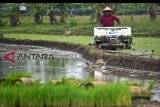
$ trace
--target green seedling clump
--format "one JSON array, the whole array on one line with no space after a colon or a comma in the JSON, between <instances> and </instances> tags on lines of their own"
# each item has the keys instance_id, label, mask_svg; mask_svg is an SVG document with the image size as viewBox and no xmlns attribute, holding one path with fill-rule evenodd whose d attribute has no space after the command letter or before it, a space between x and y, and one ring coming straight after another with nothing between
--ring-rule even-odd
<instances>
[{"instance_id":1,"label":"green seedling clump","mask_svg":"<svg viewBox=\"0 0 160 107\"><path fill-rule=\"evenodd\" d=\"M30 74L23 72L12 72L8 74L3 80L4 81L1 81L0 85L1 85L4 86L2 85L7 86L14 85L16 79L23 77L32 77L31 74ZM19 84L20 86L20 83L17 83L17 86Z\"/></svg>"},{"instance_id":2,"label":"green seedling clump","mask_svg":"<svg viewBox=\"0 0 160 107\"><path fill-rule=\"evenodd\" d=\"M68 83L66 84L57 85L49 84L44 84L42 85L38 84L31 86L25 86L17 87L13 86L7 87L1 87L0 90L0 106L15 107L15 106L26 107L30 106L31 107L45 107L43 106L49 107L53 106L54 107L93 107L96 105L96 107L106 107L115 106L113 107L131 106L131 96L129 87L125 84L116 83L100 87L90 88L86 88L77 84Z\"/></svg>"}]
</instances>

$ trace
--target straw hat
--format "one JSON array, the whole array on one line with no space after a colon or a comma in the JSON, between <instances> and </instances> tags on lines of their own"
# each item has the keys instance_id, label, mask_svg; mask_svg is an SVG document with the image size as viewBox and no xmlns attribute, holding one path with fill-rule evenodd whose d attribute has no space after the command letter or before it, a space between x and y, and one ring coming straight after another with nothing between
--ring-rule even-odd
<instances>
[{"instance_id":1,"label":"straw hat","mask_svg":"<svg viewBox=\"0 0 160 107\"><path fill-rule=\"evenodd\" d=\"M113 11L111 8L107 7L103 10L103 12L108 11Z\"/></svg>"}]
</instances>

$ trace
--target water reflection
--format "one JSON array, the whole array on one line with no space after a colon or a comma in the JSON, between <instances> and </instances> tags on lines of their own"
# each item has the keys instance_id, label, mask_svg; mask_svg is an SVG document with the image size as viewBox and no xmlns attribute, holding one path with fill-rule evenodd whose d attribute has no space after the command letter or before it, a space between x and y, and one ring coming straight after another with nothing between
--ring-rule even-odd
<instances>
[{"instance_id":1,"label":"water reflection","mask_svg":"<svg viewBox=\"0 0 160 107\"><path fill-rule=\"evenodd\" d=\"M5 51L1 52L0 53L1 57L0 62L0 74L4 76L5 76L3 73L7 74L9 72L27 72L31 74L42 83L43 83L51 79L58 79L64 77L69 77L78 78L83 80L87 79L90 74L90 73L85 70L86 64L80 60L78 58L82 57L77 53L71 52L52 49L40 47L34 47L34 48L31 46L13 45L9 45L1 44L0 47ZM55 58L53 59L38 60L32 59L18 59L18 54L22 54L23 53L27 53L25 54L32 53L40 53L38 54L47 53L53 53ZM11 52L11 50L12 50L16 51L15 58L16 63L12 63L4 59L3 56L4 55L7 53ZM75 57L70 58L67 56L73 56ZM61 55L62 57L58 57ZM63 57L65 56L66 56L68 57Z\"/></svg>"},{"instance_id":2,"label":"water reflection","mask_svg":"<svg viewBox=\"0 0 160 107\"><path fill-rule=\"evenodd\" d=\"M134 78L119 76L115 75L110 73L104 74L100 72L96 71L94 71L94 77L96 80L103 81L113 82L120 81L129 81L142 82L149 83L149 80L142 80Z\"/></svg>"},{"instance_id":3,"label":"water reflection","mask_svg":"<svg viewBox=\"0 0 160 107\"><path fill-rule=\"evenodd\" d=\"M12 72L27 72L31 74L42 83L52 79L58 79L64 77L71 77L78 78L84 80L85 80L89 77L92 77L96 79L96 80L103 81L113 82L118 81L133 81L149 83L149 80L139 80L139 79L123 77L114 75L110 73L106 74L103 74L97 71L93 72L93 73L86 71L85 67L87 66L85 62L83 62L79 59L77 58L82 58L81 55L78 54L73 52L64 51L53 49L46 48L40 47L27 46L19 45L12 45L0 44L0 77L5 76L7 73ZM33 53L31 52L38 53L45 53L54 52L55 59L39 60L32 59L28 60L22 60L24 59L18 60L17 61L18 54L21 53L28 53L26 52ZM156 83L156 85L153 91L153 95L151 99L151 100L155 100L160 101L160 84L158 83ZM5 54L10 52L12 51L15 50L16 52L15 58L14 58L16 61L16 63L12 63L4 59L3 57ZM65 55L68 56L75 56L71 58L65 57L64 57ZM59 56L61 55L63 57L56 57L56 55Z\"/></svg>"}]
</instances>

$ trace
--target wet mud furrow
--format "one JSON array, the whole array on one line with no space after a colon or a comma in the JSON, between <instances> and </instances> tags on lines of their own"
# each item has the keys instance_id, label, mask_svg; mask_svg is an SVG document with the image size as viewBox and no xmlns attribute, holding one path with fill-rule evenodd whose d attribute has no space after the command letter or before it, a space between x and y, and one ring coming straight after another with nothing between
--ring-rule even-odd
<instances>
[{"instance_id":1,"label":"wet mud furrow","mask_svg":"<svg viewBox=\"0 0 160 107\"><path fill-rule=\"evenodd\" d=\"M103 50L98 49L93 46L86 45L86 46L78 44L67 43L63 42L57 42L51 41L53 42L48 41L36 40L20 40L8 38L0 38L0 43L10 44L27 45L33 45L46 47L57 48L63 50L72 51L77 52L83 55L84 58L94 63L96 61L99 59L103 59L106 63L107 66L114 66L127 68L132 69L136 69L152 71L156 71L156 72L160 71L160 58L149 58L134 56L120 54L120 55L113 54L105 52L101 51Z\"/></svg>"},{"instance_id":2,"label":"wet mud furrow","mask_svg":"<svg viewBox=\"0 0 160 107\"><path fill-rule=\"evenodd\" d=\"M93 36L94 35L93 32L83 32L85 31L81 32L73 32L73 31L69 34L65 34L65 30L64 32L60 32L52 31L54 32L48 31L29 31L23 30L25 31L2 31L0 32L4 34L11 33L18 33L33 34L39 34L54 35L79 35L83 36L81 35L86 36L86 35L89 36ZM160 32L156 31L158 32L139 32L133 31L131 32L135 32L137 33L132 33L133 36L142 37L147 37L145 36L152 37L160 37Z\"/></svg>"}]
</instances>

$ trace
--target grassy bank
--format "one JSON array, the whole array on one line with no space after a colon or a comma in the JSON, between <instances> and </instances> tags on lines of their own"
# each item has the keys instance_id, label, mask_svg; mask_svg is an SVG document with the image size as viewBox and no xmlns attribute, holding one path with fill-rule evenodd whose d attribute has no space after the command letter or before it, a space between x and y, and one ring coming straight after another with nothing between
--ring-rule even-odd
<instances>
[{"instance_id":1,"label":"grassy bank","mask_svg":"<svg viewBox=\"0 0 160 107\"><path fill-rule=\"evenodd\" d=\"M86 45L89 43L93 43L93 37L89 36L72 36L56 35L49 35L27 34L4 34L4 37L9 38L14 38L24 40L22 39L38 40L56 41L67 42ZM134 37L133 35L133 44L132 48L136 49L137 50L145 51L146 50L154 50L154 54L152 55L156 56L160 56L160 48L159 50L160 44L159 45L160 41L160 38L148 37Z\"/></svg>"},{"instance_id":2,"label":"grassy bank","mask_svg":"<svg viewBox=\"0 0 160 107\"><path fill-rule=\"evenodd\" d=\"M0 28L0 32L14 32L18 31L19 32L23 32L27 31L34 32L38 31L45 32L63 32L66 30L66 26L71 25L72 21L68 20L65 24L58 23L57 25L50 25L49 21L49 17L48 16L44 16L43 19L43 24L35 25L33 23L33 16L21 16L21 25L16 27L13 27L9 26L9 18L3 18L3 20L7 22L6 26ZM150 22L149 16L147 15L135 15L137 16L133 16L133 22L130 17L131 16L119 16L120 20L121 18L122 26L128 26L132 27L132 31L133 33L142 32L160 32L160 26L159 28L160 22L160 15L157 15L157 18L155 22ZM93 28L99 26L99 23L95 22L92 22L88 19L90 19L90 16L75 16L75 18L74 19L77 24L72 24L71 29L74 32L88 32L92 34L93 32ZM59 20L59 17L56 18Z\"/></svg>"}]
</instances>

